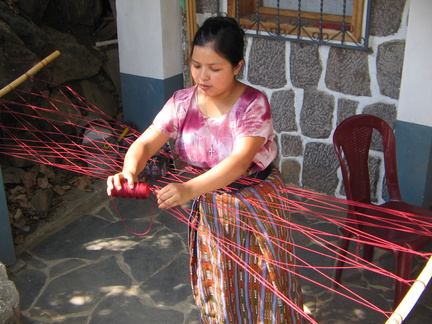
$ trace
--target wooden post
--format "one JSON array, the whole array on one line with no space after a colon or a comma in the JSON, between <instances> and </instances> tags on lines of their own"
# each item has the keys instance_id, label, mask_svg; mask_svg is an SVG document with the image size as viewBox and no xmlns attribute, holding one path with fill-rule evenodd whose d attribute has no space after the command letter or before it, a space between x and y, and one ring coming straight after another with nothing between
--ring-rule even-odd
<instances>
[{"instance_id":1,"label":"wooden post","mask_svg":"<svg viewBox=\"0 0 432 324\"><path fill-rule=\"evenodd\" d=\"M190 54L190 48L197 30L196 11L196 1L194 0L187 0L186 3L186 10L187 28L188 42L187 47L188 49L186 54L189 56ZM192 86L194 85L194 81L191 75L189 78L189 85L187 86Z\"/></svg>"},{"instance_id":2,"label":"wooden post","mask_svg":"<svg viewBox=\"0 0 432 324\"><path fill-rule=\"evenodd\" d=\"M190 45L192 42L194 37L197 30L196 13L196 1L194 0L187 0L186 7L188 31L188 38Z\"/></svg>"}]
</instances>

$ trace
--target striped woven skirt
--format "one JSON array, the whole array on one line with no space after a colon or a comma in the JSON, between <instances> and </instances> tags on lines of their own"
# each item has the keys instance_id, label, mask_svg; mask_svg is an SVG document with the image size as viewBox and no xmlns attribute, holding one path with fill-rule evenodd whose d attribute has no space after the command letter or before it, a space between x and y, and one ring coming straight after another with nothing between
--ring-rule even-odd
<instances>
[{"instance_id":1,"label":"striped woven skirt","mask_svg":"<svg viewBox=\"0 0 432 324\"><path fill-rule=\"evenodd\" d=\"M211 193L201 196L194 201L192 213L190 217L190 239L189 244L191 256L191 282L196 303L201 313L201 323L217 324L226 323L234 324L239 323L251 324L256 323L302 323L302 317L298 311L303 309L300 284L294 265L295 261L293 254L292 235L289 226L289 214L287 209L278 207L285 204L277 197L286 195L279 189L283 188L282 177L277 169L273 168L271 174L259 184L247 187L234 193Z\"/></svg>"}]
</instances>

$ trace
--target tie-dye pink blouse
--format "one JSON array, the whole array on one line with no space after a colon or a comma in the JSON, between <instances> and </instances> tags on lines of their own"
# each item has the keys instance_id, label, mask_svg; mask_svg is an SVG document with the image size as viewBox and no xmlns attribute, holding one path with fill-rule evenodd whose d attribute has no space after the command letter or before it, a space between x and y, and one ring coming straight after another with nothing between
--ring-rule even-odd
<instances>
[{"instance_id":1,"label":"tie-dye pink blouse","mask_svg":"<svg viewBox=\"0 0 432 324\"><path fill-rule=\"evenodd\" d=\"M200 111L197 102L197 86L177 91L167 102L152 124L162 131L167 137L176 139L176 150L182 160L189 164L206 170L211 168L226 158L231 154L236 139L247 136L256 136L265 138L265 142L254 158L251 171L263 170L273 161L277 153L270 107L267 98L257 89L247 86L238 100L229 112L218 118L205 117Z\"/></svg>"}]
</instances>

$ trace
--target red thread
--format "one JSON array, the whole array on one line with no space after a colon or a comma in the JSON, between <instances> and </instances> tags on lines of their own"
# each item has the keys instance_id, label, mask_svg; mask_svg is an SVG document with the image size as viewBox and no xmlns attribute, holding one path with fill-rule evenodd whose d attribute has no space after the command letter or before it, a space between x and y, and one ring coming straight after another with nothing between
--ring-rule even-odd
<instances>
[{"instance_id":1,"label":"red thread","mask_svg":"<svg viewBox=\"0 0 432 324\"><path fill-rule=\"evenodd\" d=\"M149 233L152 227L152 213L150 213L150 223L149 227L146 232L140 233L136 232L131 229L128 225L125 220L121 215L117 207L113 198L116 197L122 198L137 199L148 199L150 194L150 187L148 183L134 183L134 187L131 189L126 181L122 181L122 188L118 190L117 188L112 189L111 194L112 202L115 209L120 219L123 224L132 234L140 236L145 235Z\"/></svg>"},{"instance_id":2,"label":"red thread","mask_svg":"<svg viewBox=\"0 0 432 324\"><path fill-rule=\"evenodd\" d=\"M150 188L148 183L135 183L133 188L131 189L126 181L125 181L123 182L122 183L122 188L118 190L117 188L113 188L111 192L111 196L114 197L126 198L137 199L148 199L150 194Z\"/></svg>"},{"instance_id":3,"label":"red thread","mask_svg":"<svg viewBox=\"0 0 432 324\"><path fill-rule=\"evenodd\" d=\"M128 126L109 116L68 87L55 84L49 84L62 94L63 98L50 98L40 88L38 93L29 93L19 89L13 90L19 99L15 102L0 97L0 117L7 116L6 120L16 120L10 125L0 123L0 151L9 155L61 168L99 178L104 178L121 170L125 152L133 141L141 133L131 128L128 136L119 141L118 135ZM367 225L364 220L347 218L346 213L349 205L362 208L363 204L287 186L284 190L290 199L274 194L274 202L263 202L253 198L247 198L249 203L257 208L276 207L287 210L298 219L309 219L307 225L280 218L277 214L271 220L254 213L244 214L231 207L215 205L214 208L222 208L236 220L226 225L239 226L239 230L253 231L257 237L265 235L254 230L242 220L246 217L259 217L261 222L271 222L276 227L287 227L314 243L311 247L293 243L297 253L290 256L297 259L296 267L312 269L320 280L315 281L299 272L300 277L311 284L323 287L347 299L354 300L363 305L387 316L387 312L345 287L337 290L332 289L333 278L325 272L337 268L333 264L340 253L339 240L343 236L337 231L316 225L319 220L343 231L351 231L354 235L350 240L354 243L360 244L372 241L376 247L389 247L391 243L361 232L355 225ZM397 221L377 217L380 228L395 228L406 232L432 236L432 224L428 218L406 213L399 213L376 206L376 210L395 214ZM217 246L235 262L257 280L266 284L269 288L273 287L271 282L257 273L240 259L231 249L237 249L252 256L258 256L255 251L249 251L234 240L222 237L213 232L209 232ZM362 259L358 254L352 251L346 251L344 268L362 269L409 283L414 282L397 277L389 271ZM158 186L149 187L148 183L134 183L134 189L130 189L125 181L120 190L114 189L111 197L139 199L150 199L149 194L158 190ZM203 171L187 166L187 173L178 170L158 180L160 184L187 181L191 175L198 175ZM186 224L195 228L198 225L189 223L188 215L192 212L185 206L164 211ZM82 144L84 131L92 132L99 135L87 146ZM150 232L152 222L152 211L150 215L150 228L144 233L137 233L131 230L119 213L113 199L113 203L119 217L128 230L135 235L144 235ZM293 253L284 248L283 242L280 238L266 236L265 239L270 241L287 253ZM64 125L77 128L77 134L64 134L59 124L61 120ZM325 260L323 264L302 259L302 255L316 255ZM49 107L35 105L41 100L29 100L39 96L49 103ZM267 260L275 267L287 268L290 264L283 264L276 260ZM414 255L425 258L430 256L431 252L411 251ZM79 117L78 116L94 116L83 126ZM275 290L275 294L285 303L291 304L281 293ZM71 111L66 112L57 107L61 105L70 107ZM397 251L408 251L397 245L391 245ZM42 122L44 126L43 131L38 127ZM363 239L358 239L357 234L362 234ZM412 223L416 224L419 228L412 228ZM300 309L295 310L307 317ZM167 152L159 152L161 157ZM32 85L37 89L37 82ZM116 141L114 146L112 139Z\"/></svg>"}]
</instances>

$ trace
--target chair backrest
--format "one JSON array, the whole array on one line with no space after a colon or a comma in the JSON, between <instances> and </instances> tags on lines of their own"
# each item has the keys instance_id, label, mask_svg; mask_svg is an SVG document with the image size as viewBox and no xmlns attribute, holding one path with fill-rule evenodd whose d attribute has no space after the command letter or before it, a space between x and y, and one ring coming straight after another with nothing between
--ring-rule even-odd
<instances>
[{"instance_id":1,"label":"chair backrest","mask_svg":"<svg viewBox=\"0 0 432 324\"><path fill-rule=\"evenodd\" d=\"M340 123L336 129L333 136L333 142L336 153L340 162L344 183L347 199L365 203L371 203L371 196L368 158L372 139L373 130L376 129L382 137L386 183L390 199L396 201L400 201L401 199L397 175L395 138L391 127L383 120L378 117L371 115L364 114L350 117Z\"/></svg>"}]
</instances>

